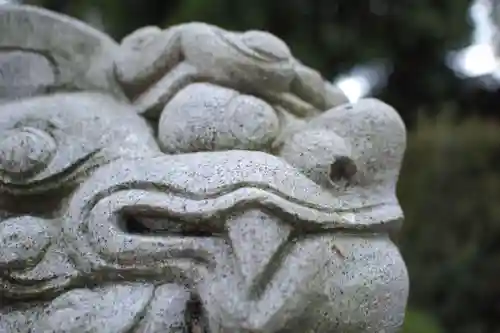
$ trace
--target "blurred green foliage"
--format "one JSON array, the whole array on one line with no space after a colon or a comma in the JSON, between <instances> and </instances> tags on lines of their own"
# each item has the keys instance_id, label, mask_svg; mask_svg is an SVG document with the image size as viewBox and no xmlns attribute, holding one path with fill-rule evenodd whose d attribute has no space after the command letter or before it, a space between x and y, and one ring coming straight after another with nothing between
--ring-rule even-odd
<instances>
[{"instance_id":1,"label":"blurred green foliage","mask_svg":"<svg viewBox=\"0 0 500 333\"><path fill-rule=\"evenodd\" d=\"M409 310L406 314L404 327L403 328L402 333L445 333L439 323L431 316L422 312L415 310Z\"/></svg>"},{"instance_id":2,"label":"blurred green foliage","mask_svg":"<svg viewBox=\"0 0 500 333\"><path fill-rule=\"evenodd\" d=\"M483 333L500 332L500 167L500 125L492 121L473 119L459 121L446 111L437 120L421 119L416 129L410 134L407 153L399 185L399 197L406 216L406 221L400 236L400 246L411 276L411 304L419 306L440 318L450 333Z\"/></svg>"}]
</instances>

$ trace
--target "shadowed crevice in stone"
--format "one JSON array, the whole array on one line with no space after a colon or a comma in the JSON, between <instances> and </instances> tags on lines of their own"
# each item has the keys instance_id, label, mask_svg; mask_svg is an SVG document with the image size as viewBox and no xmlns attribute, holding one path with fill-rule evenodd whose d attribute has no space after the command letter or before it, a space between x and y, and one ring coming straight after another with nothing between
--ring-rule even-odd
<instances>
[{"instance_id":1,"label":"shadowed crevice in stone","mask_svg":"<svg viewBox=\"0 0 500 333\"><path fill-rule=\"evenodd\" d=\"M206 314L200 299L196 296L192 296L192 297L188 302L186 307L185 318L186 325L188 329L188 333L210 333L208 325L208 321L206 317Z\"/></svg>"}]
</instances>

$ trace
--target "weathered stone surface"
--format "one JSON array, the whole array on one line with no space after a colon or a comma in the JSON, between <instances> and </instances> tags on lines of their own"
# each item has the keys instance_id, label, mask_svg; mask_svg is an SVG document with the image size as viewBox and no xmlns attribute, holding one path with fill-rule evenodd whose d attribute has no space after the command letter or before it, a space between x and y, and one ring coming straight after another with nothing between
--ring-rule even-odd
<instances>
[{"instance_id":1,"label":"weathered stone surface","mask_svg":"<svg viewBox=\"0 0 500 333\"><path fill-rule=\"evenodd\" d=\"M122 91L114 78L113 71L114 60L119 49L119 45L108 36L74 19L39 8L27 6L3 5L0 12L0 102L4 99L15 99L59 90L72 91L77 90L104 91L118 98L123 96Z\"/></svg>"},{"instance_id":2,"label":"weathered stone surface","mask_svg":"<svg viewBox=\"0 0 500 333\"><path fill-rule=\"evenodd\" d=\"M201 151L216 151L236 149L259 150L268 151L279 132L279 119L273 108L266 102L253 96L243 95L234 90L205 83L196 83L188 86L177 94L165 107L160 118L158 128L160 144L165 152L172 153L185 153Z\"/></svg>"},{"instance_id":3,"label":"weathered stone surface","mask_svg":"<svg viewBox=\"0 0 500 333\"><path fill-rule=\"evenodd\" d=\"M371 98L350 105L339 90L323 79L320 74L296 60L284 42L264 31L232 32L204 23L189 23L167 28L145 27L129 35L119 45L105 35L73 19L28 6L0 6L0 298L0 332L65 332L126 333L205 332L230 333L397 332L403 322L409 282L403 258L387 234L399 228L403 215L394 191L405 146L405 128L395 109Z\"/></svg>"}]
</instances>

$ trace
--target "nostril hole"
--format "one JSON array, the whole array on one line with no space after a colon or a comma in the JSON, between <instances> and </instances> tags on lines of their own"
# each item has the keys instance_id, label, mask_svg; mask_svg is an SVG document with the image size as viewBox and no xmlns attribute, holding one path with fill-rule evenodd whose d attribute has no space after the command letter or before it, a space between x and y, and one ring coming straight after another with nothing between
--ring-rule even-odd
<instances>
[{"instance_id":1,"label":"nostril hole","mask_svg":"<svg viewBox=\"0 0 500 333\"><path fill-rule=\"evenodd\" d=\"M348 180L354 176L357 172L357 167L353 160L346 156L341 156L336 158L336 160L330 165L330 169L329 176L332 181Z\"/></svg>"}]
</instances>

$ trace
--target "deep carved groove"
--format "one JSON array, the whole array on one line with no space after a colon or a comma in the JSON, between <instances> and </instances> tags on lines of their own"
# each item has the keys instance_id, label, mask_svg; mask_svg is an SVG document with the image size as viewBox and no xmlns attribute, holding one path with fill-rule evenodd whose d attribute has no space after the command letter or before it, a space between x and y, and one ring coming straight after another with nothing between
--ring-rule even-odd
<instances>
[{"instance_id":1,"label":"deep carved groove","mask_svg":"<svg viewBox=\"0 0 500 333\"><path fill-rule=\"evenodd\" d=\"M185 315L185 321L188 328L188 333L209 333L208 322L206 318L205 313L201 300L197 297L193 296L191 300L187 303Z\"/></svg>"}]
</instances>

